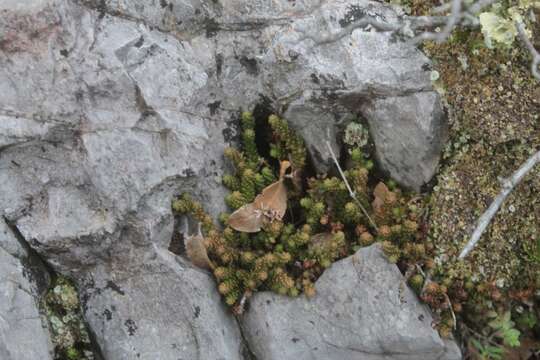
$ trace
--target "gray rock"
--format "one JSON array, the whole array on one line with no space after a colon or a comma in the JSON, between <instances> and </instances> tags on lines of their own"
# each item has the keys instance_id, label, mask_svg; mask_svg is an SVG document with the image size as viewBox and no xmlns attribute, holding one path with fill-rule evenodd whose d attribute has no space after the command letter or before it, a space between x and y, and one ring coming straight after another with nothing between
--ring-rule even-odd
<instances>
[{"instance_id":1,"label":"gray rock","mask_svg":"<svg viewBox=\"0 0 540 360\"><path fill-rule=\"evenodd\" d=\"M422 185L428 182L434 175L447 134L447 125L443 111L439 102L439 95L434 92L420 92L412 95L375 99L363 105L363 114L369 120L370 129L376 145L376 153L379 163L394 176L396 180L418 191Z\"/></svg>"},{"instance_id":2,"label":"gray rock","mask_svg":"<svg viewBox=\"0 0 540 360\"><path fill-rule=\"evenodd\" d=\"M120 268L116 265L97 269L92 275L92 284L87 283L83 294L85 314L87 320L94 333L105 359L133 359L150 360L159 359L166 360L189 359L228 360L243 359L243 348L240 334L236 321L221 302L211 275L197 269L165 250L156 247L154 252L138 253L143 263L133 268Z\"/></svg>"},{"instance_id":3,"label":"gray rock","mask_svg":"<svg viewBox=\"0 0 540 360\"><path fill-rule=\"evenodd\" d=\"M52 346L46 320L40 314L39 305L40 287L28 267L22 265L28 255L0 217L0 358L4 360L17 360L52 359Z\"/></svg>"},{"instance_id":4,"label":"gray rock","mask_svg":"<svg viewBox=\"0 0 540 360\"><path fill-rule=\"evenodd\" d=\"M303 297L293 299L270 293L257 293L251 300L249 310L243 318L241 324L251 349L259 360L350 359L377 360L381 359L410 360L461 359L460 351L453 342L445 344L431 325L433 320L426 307L420 304L414 294L405 284L402 276L397 267L387 261L377 244L360 250L354 255L333 264L316 282L317 295L310 299Z\"/></svg>"},{"instance_id":5,"label":"gray rock","mask_svg":"<svg viewBox=\"0 0 540 360\"><path fill-rule=\"evenodd\" d=\"M318 3L305 2L231 1L167 1L145 6L142 1L46 0L27 6L7 5L0 28L4 33L0 77L0 129L1 169L0 210L15 223L28 242L58 270L75 274L81 269L98 265L117 244L123 228L145 197L170 183L178 191L188 190L204 202L214 216L224 209L223 190L218 177L223 173L223 149L237 134L231 122L238 118L238 112L261 104L270 111L283 112L305 140L317 170L326 171L333 167L325 143L328 139L337 153L336 127L352 114L362 113L369 118L382 166L402 183L416 189L429 180L436 167L444 122L424 65L430 62L420 51L385 34L362 28L331 42L324 39L339 32L356 16L366 14L388 22L396 21L397 15L392 7L363 0ZM404 128L406 124L408 143L395 135ZM166 207L171 197L160 197Z\"/></svg>"}]
</instances>

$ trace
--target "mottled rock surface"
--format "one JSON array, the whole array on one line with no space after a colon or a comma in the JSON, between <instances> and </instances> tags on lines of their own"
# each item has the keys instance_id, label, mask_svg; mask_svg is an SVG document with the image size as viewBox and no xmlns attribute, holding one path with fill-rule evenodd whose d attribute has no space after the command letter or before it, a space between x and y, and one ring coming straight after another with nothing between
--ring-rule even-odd
<instances>
[{"instance_id":1,"label":"mottled rock surface","mask_svg":"<svg viewBox=\"0 0 540 360\"><path fill-rule=\"evenodd\" d=\"M52 346L46 320L41 315L39 307L39 297L43 283L39 284L34 272L35 268L29 264L29 254L18 242L14 235L2 219L0 217L0 360L19 360L52 359ZM45 270L41 269L39 276L44 277Z\"/></svg>"},{"instance_id":2,"label":"mottled rock surface","mask_svg":"<svg viewBox=\"0 0 540 360\"><path fill-rule=\"evenodd\" d=\"M87 287L83 295L86 318L95 335L105 359L187 359L232 360L244 359L243 354L246 350L241 342L241 337L236 321L221 302L219 294L214 290L215 284L211 275L194 268L189 264L165 250L156 249L155 253L141 256L144 260L144 264L136 268L127 269L107 267L95 272L92 285Z\"/></svg>"},{"instance_id":3,"label":"mottled rock surface","mask_svg":"<svg viewBox=\"0 0 540 360\"><path fill-rule=\"evenodd\" d=\"M446 344L432 327L432 318L426 307L420 304L413 292L407 287L397 266L388 262L378 245L372 245L347 258L333 264L316 282L317 295L311 299L301 297L294 299L270 293L257 293L251 301L250 308L241 323L251 349L259 360L333 360L378 360L387 359L412 360L461 359L460 351L453 342Z\"/></svg>"},{"instance_id":4,"label":"mottled rock surface","mask_svg":"<svg viewBox=\"0 0 540 360\"><path fill-rule=\"evenodd\" d=\"M390 5L361 0L317 1L164 0L160 1L124 0L47 0L24 2L9 0L0 2L0 213L21 233L23 239L57 271L74 277L86 298L85 313L106 359L127 359L139 353L144 358L177 359L180 350L199 358L221 354L234 360L241 346L235 323L224 313L209 275L191 269L167 252L172 234L171 198L185 190L193 194L215 216L224 208L224 190L219 181L224 169L223 149L235 140L237 119L241 110L283 113L305 139L315 166L322 172L332 166L324 142L327 138L338 149L334 134L350 115L364 115L376 133L377 152L383 167L406 186L417 189L434 173L440 147L440 130L445 125L437 110L440 102L429 81L429 61L420 51L388 35L361 28L332 42L327 40L360 16L372 16L381 21L395 22L398 15ZM400 126L414 124L406 142L390 144ZM405 102L407 113L400 118L400 106L390 106L394 98ZM204 320L186 320L198 305ZM104 288L110 279L125 295ZM373 104L388 103L389 111L372 110ZM201 306L194 289L209 294ZM130 326L129 320L136 322L137 332L130 336Z\"/></svg>"}]
</instances>

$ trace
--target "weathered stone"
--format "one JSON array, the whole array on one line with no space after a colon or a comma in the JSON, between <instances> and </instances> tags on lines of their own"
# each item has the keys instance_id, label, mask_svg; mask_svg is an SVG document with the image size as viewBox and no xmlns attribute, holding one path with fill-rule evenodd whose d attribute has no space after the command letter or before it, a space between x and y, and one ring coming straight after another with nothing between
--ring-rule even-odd
<instances>
[{"instance_id":1,"label":"weathered stone","mask_svg":"<svg viewBox=\"0 0 540 360\"><path fill-rule=\"evenodd\" d=\"M249 310L243 318L241 324L251 349L259 360L300 360L304 359L345 360L349 359L378 360L411 360L460 359L461 355L455 343L443 341L432 327L432 318L427 308L419 303L415 295L406 285L397 267L387 261L377 244L360 250L354 255L333 264L315 283L317 294L309 300L303 296L293 299L270 293L257 293L251 300Z\"/></svg>"},{"instance_id":2,"label":"weathered stone","mask_svg":"<svg viewBox=\"0 0 540 360\"><path fill-rule=\"evenodd\" d=\"M3 185L0 208L19 228L24 237L58 269L65 272L96 265L118 241L122 227L144 197L171 182L177 190L188 190L207 203L207 209L215 215L225 208L219 178L223 170L222 150L236 133L230 124L240 111L264 102L269 111L282 112L305 139L315 166L322 172L333 166L325 143L329 140L337 153L336 126L351 114L363 113L370 121L382 166L403 184L416 189L429 180L437 163L442 130L438 99L431 91L427 58L416 49L385 34L359 28L351 34L329 41L328 36L338 33L356 16L372 16L382 21L395 22L398 16L392 7L368 1L350 1L313 4L306 2L289 3L228 1L217 5L214 1L164 2L151 6L135 0L125 2L47 0L28 6L6 7L0 27L6 35L2 42L2 58L0 114L2 121L0 175ZM396 140L396 123L408 124L408 144ZM409 109L403 116L401 107ZM162 197L164 205L171 199Z\"/></svg>"},{"instance_id":3,"label":"weathered stone","mask_svg":"<svg viewBox=\"0 0 540 360\"><path fill-rule=\"evenodd\" d=\"M411 95L375 99L362 106L363 114L369 121L371 133L376 145L376 155L381 166L392 174L396 180L418 191L422 185L428 182L434 176L447 133L447 126L445 117L436 92L421 92Z\"/></svg>"},{"instance_id":4,"label":"weathered stone","mask_svg":"<svg viewBox=\"0 0 540 360\"><path fill-rule=\"evenodd\" d=\"M112 266L97 269L92 275L92 285L87 283L83 294L85 315L90 326L93 330L105 359L161 359L165 360L188 359L227 360L243 359L241 337L235 320L221 302L219 294L214 290L215 284L211 274L196 269L176 256L165 250L156 248L154 252L139 254L143 263L135 268L124 269Z\"/></svg>"},{"instance_id":5,"label":"weathered stone","mask_svg":"<svg viewBox=\"0 0 540 360\"><path fill-rule=\"evenodd\" d=\"M14 235L0 217L0 358L4 360L17 360L52 359L52 346L46 320L40 315L39 302L40 288L31 270L22 263L27 261L28 255L24 248L20 245Z\"/></svg>"}]
</instances>

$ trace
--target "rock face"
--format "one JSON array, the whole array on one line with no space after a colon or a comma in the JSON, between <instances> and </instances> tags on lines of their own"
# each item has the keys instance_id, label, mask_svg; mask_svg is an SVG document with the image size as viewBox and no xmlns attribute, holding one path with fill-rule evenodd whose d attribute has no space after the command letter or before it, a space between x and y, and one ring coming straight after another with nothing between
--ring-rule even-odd
<instances>
[{"instance_id":1,"label":"rock face","mask_svg":"<svg viewBox=\"0 0 540 360\"><path fill-rule=\"evenodd\" d=\"M29 265L29 253L20 245L1 217L0 220L0 358L4 360L17 360L52 359L52 347L46 321L40 314L38 306L40 291L44 283L38 284L38 280L35 276L45 277L45 282L47 281L46 272L43 268L40 274L33 273L37 269L33 266L24 267L22 261Z\"/></svg>"},{"instance_id":2,"label":"rock face","mask_svg":"<svg viewBox=\"0 0 540 360\"><path fill-rule=\"evenodd\" d=\"M387 261L377 244L359 251L354 255L335 263L316 282L317 295L311 299L301 297L294 299L270 293L256 293L252 300L250 308L241 323L251 349L259 360L300 360L304 359L347 360L359 359L368 360L390 359L411 360L460 359L461 355L454 343L445 344L433 328L431 315L405 284L402 276L397 267Z\"/></svg>"},{"instance_id":3,"label":"rock face","mask_svg":"<svg viewBox=\"0 0 540 360\"><path fill-rule=\"evenodd\" d=\"M96 272L91 286L87 286L83 296L87 321L94 332L105 359L188 359L233 360L243 359L244 350L236 321L221 302L219 294L214 290L215 284L210 274L199 271L164 249L156 249L155 253L144 258L144 264L136 269L124 269L107 267Z\"/></svg>"},{"instance_id":4,"label":"rock face","mask_svg":"<svg viewBox=\"0 0 540 360\"><path fill-rule=\"evenodd\" d=\"M389 35L366 28L335 38L351 21L367 15L391 23L400 17L392 6L361 0L320 1L254 0L166 0L151 2L139 0L45 0L26 2L9 0L0 3L0 214L18 229L26 242L57 271L74 277L84 294L86 316L106 359L128 359L139 354L141 359L176 359L181 352L195 358L241 358L241 341L236 324L222 309L209 275L192 269L167 252L172 235L173 221L170 206L172 197L186 190L202 201L213 216L224 210L224 191L219 180L224 168L223 149L235 139L239 112L257 107L261 113L276 112L284 115L305 139L316 168L324 172L332 166L324 141L329 140L337 152L339 145L334 137L344 120L360 113L370 121L382 166L404 185L417 189L430 178L437 163L445 123L439 111L439 100L429 81L429 61L422 53ZM404 125L409 129L407 142L395 141Z\"/></svg>"}]
</instances>

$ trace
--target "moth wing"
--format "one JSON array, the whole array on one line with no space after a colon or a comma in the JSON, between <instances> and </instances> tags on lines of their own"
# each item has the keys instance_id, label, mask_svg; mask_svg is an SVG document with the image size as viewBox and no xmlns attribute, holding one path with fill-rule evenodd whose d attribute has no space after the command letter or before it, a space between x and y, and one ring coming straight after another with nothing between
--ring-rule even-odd
<instances>
[{"instance_id":1,"label":"moth wing","mask_svg":"<svg viewBox=\"0 0 540 360\"><path fill-rule=\"evenodd\" d=\"M282 219L285 214L287 207L287 191L286 187L283 182L283 179L273 183L262 190L261 194L257 196L253 204L255 208L263 211L270 210L275 214L276 218Z\"/></svg>"},{"instance_id":2,"label":"moth wing","mask_svg":"<svg viewBox=\"0 0 540 360\"><path fill-rule=\"evenodd\" d=\"M231 214L228 221L229 225L234 229L241 232L254 233L260 231L263 224L263 220L262 213L255 207L253 203L249 203L241 207Z\"/></svg>"}]
</instances>

